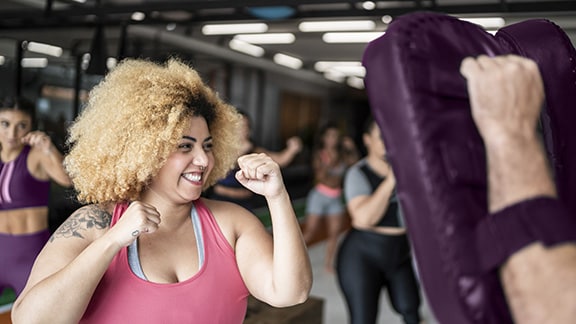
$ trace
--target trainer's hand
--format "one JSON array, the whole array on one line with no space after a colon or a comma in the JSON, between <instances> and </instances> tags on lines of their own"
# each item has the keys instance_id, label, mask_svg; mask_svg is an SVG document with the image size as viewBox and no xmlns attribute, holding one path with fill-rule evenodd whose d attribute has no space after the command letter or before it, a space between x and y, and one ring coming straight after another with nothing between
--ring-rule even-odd
<instances>
[{"instance_id":1,"label":"trainer's hand","mask_svg":"<svg viewBox=\"0 0 576 324\"><path fill-rule=\"evenodd\" d=\"M254 153L241 156L238 160L238 165L240 169L235 175L237 180L245 187L255 193L267 197L273 197L278 195L284 191L285 189L279 165L275 162L267 155L263 153Z\"/></svg>"},{"instance_id":2,"label":"trainer's hand","mask_svg":"<svg viewBox=\"0 0 576 324\"><path fill-rule=\"evenodd\" d=\"M161 217L160 214L154 206L137 201L130 203L130 205L119 220L116 225L112 227L108 233L110 239L115 241L122 246L128 246L141 235L148 233L152 233L156 231L161 221Z\"/></svg>"},{"instance_id":3,"label":"trainer's hand","mask_svg":"<svg viewBox=\"0 0 576 324\"><path fill-rule=\"evenodd\" d=\"M483 55L476 58L467 57L463 60L460 67L460 72L467 80L468 90L473 118L484 141L498 141L505 137L529 137L534 136L538 118L544 96L543 83L536 63L529 59L513 55L490 57Z\"/></svg>"}]
</instances>

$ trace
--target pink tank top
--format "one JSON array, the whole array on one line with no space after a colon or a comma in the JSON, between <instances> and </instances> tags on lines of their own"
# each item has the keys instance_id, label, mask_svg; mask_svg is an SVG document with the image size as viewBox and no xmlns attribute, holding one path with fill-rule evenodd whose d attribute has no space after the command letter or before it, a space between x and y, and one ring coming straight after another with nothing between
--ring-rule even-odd
<instances>
[{"instance_id":1,"label":"pink tank top","mask_svg":"<svg viewBox=\"0 0 576 324\"><path fill-rule=\"evenodd\" d=\"M199 271L192 277L182 282L170 284L160 284L146 281L136 276L130 268L128 261L127 248L122 248L114 258L97 288L80 323L110 324L119 323L238 323L242 323L245 317L249 293L240 275L233 249L223 235L212 214L201 200L196 200L195 205L199 216L204 244L204 261ZM118 204L115 208L111 224L113 226L127 207L127 204Z\"/></svg>"}]
</instances>

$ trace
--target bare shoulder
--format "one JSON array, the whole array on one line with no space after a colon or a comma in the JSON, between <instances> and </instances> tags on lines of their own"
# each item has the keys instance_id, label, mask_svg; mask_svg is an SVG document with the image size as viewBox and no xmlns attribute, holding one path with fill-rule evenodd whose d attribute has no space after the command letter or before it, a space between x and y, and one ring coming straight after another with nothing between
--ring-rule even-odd
<instances>
[{"instance_id":1,"label":"bare shoulder","mask_svg":"<svg viewBox=\"0 0 576 324\"><path fill-rule=\"evenodd\" d=\"M231 230L235 237L241 232L249 227L256 226L263 226L259 219L250 211L239 205L231 202L207 199L203 198L202 201L211 212L219 225L224 232Z\"/></svg>"},{"instance_id":2,"label":"bare shoulder","mask_svg":"<svg viewBox=\"0 0 576 324\"><path fill-rule=\"evenodd\" d=\"M109 206L93 204L81 207L69 216L67 220L54 232L50 239L50 243L60 239L75 238L82 239L93 238L102 234L110 227L112 216L111 210Z\"/></svg>"},{"instance_id":3,"label":"bare shoulder","mask_svg":"<svg viewBox=\"0 0 576 324\"><path fill-rule=\"evenodd\" d=\"M232 202L217 200L202 198L202 201L211 212L216 219L225 218L234 218L234 217L242 219L243 218L251 218L251 216L254 216L250 211L239 205Z\"/></svg>"}]
</instances>

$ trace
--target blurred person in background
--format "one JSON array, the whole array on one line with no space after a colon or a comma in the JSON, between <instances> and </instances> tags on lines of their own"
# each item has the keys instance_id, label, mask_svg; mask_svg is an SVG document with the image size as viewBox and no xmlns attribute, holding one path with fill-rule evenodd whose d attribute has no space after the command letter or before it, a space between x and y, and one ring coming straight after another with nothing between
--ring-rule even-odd
<instances>
[{"instance_id":1,"label":"blurred person in background","mask_svg":"<svg viewBox=\"0 0 576 324\"><path fill-rule=\"evenodd\" d=\"M249 116L246 112L239 110L239 112L242 116L242 121L240 141L240 155L251 153L264 153L271 157L281 168L288 166L302 149L302 141L298 136L290 137L286 142L286 147L280 151L271 151L256 145L252 139L252 122ZM209 198L219 200L234 202L250 210L255 207L253 201L254 193L246 188L237 181L235 174L239 169L237 165L233 170L228 173L224 178L219 180L211 189L209 194L207 194Z\"/></svg>"},{"instance_id":2,"label":"blurred person in background","mask_svg":"<svg viewBox=\"0 0 576 324\"><path fill-rule=\"evenodd\" d=\"M395 193L396 181L390 164L386 158L386 150L378 126L371 116L365 124L362 139L368 155L348 169L344 181L344 193L347 209L351 219L351 228L344 237L339 248L336 261L336 271L339 285L344 295L349 311L349 323L353 324L376 323L378 314L382 289L387 289L388 296L393 309L402 316L404 324L419 324L421 319L419 311L421 302L419 285L413 269L410 245L401 216L399 203Z\"/></svg>"},{"instance_id":3,"label":"blurred person in background","mask_svg":"<svg viewBox=\"0 0 576 324\"><path fill-rule=\"evenodd\" d=\"M342 191L343 178L348 167L358 160L358 152L353 140L349 136L344 136L336 124L329 122L320 128L312 154L312 164L314 175L314 186L308 194L306 201L306 212L304 228L304 239L310 245L321 228L324 219L326 225L327 239L324 263L325 271L334 273L334 257L336 252L339 234L342 230L346 215L346 210L343 202Z\"/></svg>"},{"instance_id":4,"label":"blurred person in background","mask_svg":"<svg viewBox=\"0 0 576 324\"><path fill-rule=\"evenodd\" d=\"M63 157L47 134L34 128L35 105L22 97L6 97L0 103L0 242L0 293L6 288L12 288L18 296L23 289L36 257L50 236L48 220L51 180L63 186L70 186L71 182L63 166Z\"/></svg>"}]
</instances>

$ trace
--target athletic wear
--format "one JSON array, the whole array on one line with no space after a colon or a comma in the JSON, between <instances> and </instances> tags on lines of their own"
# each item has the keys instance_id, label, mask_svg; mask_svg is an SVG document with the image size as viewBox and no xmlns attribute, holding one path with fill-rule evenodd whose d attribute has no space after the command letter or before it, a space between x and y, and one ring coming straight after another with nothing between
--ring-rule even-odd
<instances>
[{"instance_id":1,"label":"athletic wear","mask_svg":"<svg viewBox=\"0 0 576 324\"><path fill-rule=\"evenodd\" d=\"M140 279L131 271L128 263L127 248L123 248L114 258L100 282L80 323L223 323L242 323L246 314L248 291L239 273L234 252L224 236L210 211L201 201L197 200L194 204L199 216L204 244L204 261L197 273L187 280L178 283L168 284L153 283ZM115 224L126 208L127 204L118 204L115 209L111 226Z\"/></svg>"},{"instance_id":2,"label":"athletic wear","mask_svg":"<svg viewBox=\"0 0 576 324\"><path fill-rule=\"evenodd\" d=\"M345 210L341 194L336 196L332 196L327 195L323 192L317 186L311 189L307 197L306 204L306 214L311 215L309 214L324 216L334 215L338 215L342 214Z\"/></svg>"},{"instance_id":3,"label":"athletic wear","mask_svg":"<svg viewBox=\"0 0 576 324\"><path fill-rule=\"evenodd\" d=\"M352 166L349 169L345 176L344 185L345 198L348 201L355 197L362 195L371 195L385 178L382 177L373 171L368 164L366 159L362 159ZM400 212L398 201L395 188L389 200L389 204L385 214L375 226L396 227L401 227Z\"/></svg>"},{"instance_id":4,"label":"athletic wear","mask_svg":"<svg viewBox=\"0 0 576 324\"><path fill-rule=\"evenodd\" d=\"M50 181L39 180L33 177L30 173L27 166L27 160L31 147L25 145L24 148L15 160L5 163L0 161L0 210L8 210L35 207L48 206L50 190Z\"/></svg>"},{"instance_id":5,"label":"athletic wear","mask_svg":"<svg viewBox=\"0 0 576 324\"><path fill-rule=\"evenodd\" d=\"M405 234L395 235L389 235L352 228L346 235L341 244L337 254L336 267L338 282L345 298L348 308L351 324L367 324L376 323L378 313L380 293L382 289L386 288L393 309L401 315L405 323L416 324L420 322L419 308L421 303L419 286L414 273L409 243ZM349 200L362 195L371 195L385 179L376 174L368 165L366 157L352 166L346 174L344 182L345 199ZM394 193L388 203L388 207L376 226L400 227L399 216L399 206Z\"/></svg>"},{"instance_id":6,"label":"athletic wear","mask_svg":"<svg viewBox=\"0 0 576 324\"><path fill-rule=\"evenodd\" d=\"M47 229L39 232L28 234L20 234L16 235L3 233L0 233L0 293L7 287L13 288L18 296L24 288L36 258L51 235Z\"/></svg>"},{"instance_id":7,"label":"athletic wear","mask_svg":"<svg viewBox=\"0 0 576 324\"><path fill-rule=\"evenodd\" d=\"M199 261L198 260L199 267L202 267L204 260L204 240L202 234L202 228L200 223L200 219L197 210L193 206L191 214L191 219L194 229L197 246L198 255ZM129 265L132 271L135 275L144 280L148 280L147 279L142 269L139 257L138 248L138 240L134 240L132 244L128 246L127 252Z\"/></svg>"},{"instance_id":8,"label":"athletic wear","mask_svg":"<svg viewBox=\"0 0 576 324\"><path fill-rule=\"evenodd\" d=\"M343 240L337 255L336 267L338 282L343 293L348 307L350 324L373 324L377 322L378 311L380 303L380 296L382 289L386 288L392 308L401 315L405 323L416 324L420 323L419 309L421 301L419 287L413 270L409 244L406 235L385 235L373 232L351 229Z\"/></svg>"}]
</instances>

